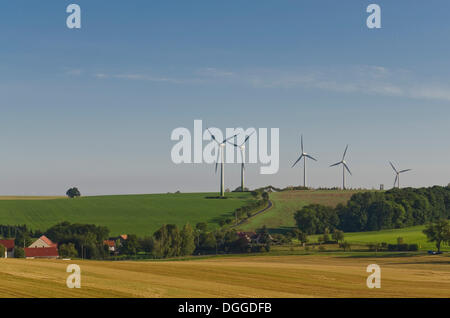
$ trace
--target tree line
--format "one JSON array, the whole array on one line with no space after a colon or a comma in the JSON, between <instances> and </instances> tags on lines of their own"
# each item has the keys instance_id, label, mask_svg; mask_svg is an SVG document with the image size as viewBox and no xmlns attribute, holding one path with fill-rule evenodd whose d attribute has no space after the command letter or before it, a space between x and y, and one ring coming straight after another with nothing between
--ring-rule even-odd
<instances>
[{"instance_id":1,"label":"tree line","mask_svg":"<svg viewBox=\"0 0 450 318\"><path fill-rule=\"evenodd\" d=\"M385 192L371 191L355 193L345 205L339 203L335 208L317 204L307 205L295 213L294 218L299 229L308 234L321 234L327 229L331 231L338 229L347 232L378 231L385 229L393 229L426 224L450 217L450 187L435 186L430 188L418 188L393 189Z\"/></svg>"}]
</instances>

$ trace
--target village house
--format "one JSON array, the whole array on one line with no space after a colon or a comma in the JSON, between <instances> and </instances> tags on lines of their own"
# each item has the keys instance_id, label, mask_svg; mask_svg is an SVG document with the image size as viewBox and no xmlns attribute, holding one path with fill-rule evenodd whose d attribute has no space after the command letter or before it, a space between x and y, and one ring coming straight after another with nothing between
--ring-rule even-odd
<instances>
[{"instance_id":1,"label":"village house","mask_svg":"<svg viewBox=\"0 0 450 318\"><path fill-rule=\"evenodd\" d=\"M104 240L103 243L104 245L108 246L108 248L109 252L113 252L112 253L116 252L116 241L112 240Z\"/></svg>"},{"instance_id":2,"label":"village house","mask_svg":"<svg viewBox=\"0 0 450 318\"><path fill-rule=\"evenodd\" d=\"M51 241L50 239L43 235L29 246L28 248L24 248L25 256L27 258L53 258L55 259L59 257L58 249L57 244Z\"/></svg>"},{"instance_id":3,"label":"village house","mask_svg":"<svg viewBox=\"0 0 450 318\"><path fill-rule=\"evenodd\" d=\"M44 235L43 235L29 246L29 248L42 248L57 247L57 245L58 244L54 243Z\"/></svg>"},{"instance_id":4,"label":"village house","mask_svg":"<svg viewBox=\"0 0 450 318\"><path fill-rule=\"evenodd\" d=\"M5 253L4 257L7 258L13 258L14 256L15 243L14 239L10 240L0 240L0 245L3 245L5 248Z\"/></svg>"}]
</instances>

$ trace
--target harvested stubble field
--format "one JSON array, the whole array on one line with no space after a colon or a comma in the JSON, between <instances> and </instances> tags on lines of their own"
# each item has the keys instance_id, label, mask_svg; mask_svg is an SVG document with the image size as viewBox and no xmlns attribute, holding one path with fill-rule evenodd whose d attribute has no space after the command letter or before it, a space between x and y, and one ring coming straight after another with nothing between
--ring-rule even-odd
<instances>
[{"instance_id":1,"label":"harvested stubble field","mask_svg":"<svg viewBox=\"0 0 450 318\"><path fill-rule=\"evenodd\" d=\"M426 256L375 258L358 258L351 254L336 255L267 256L223 257L182 261L153 261L141 262L125 261L121 262L4 259L0 259L0 294L4 297L185 297L189 298L202 297L450 297L450 256ZM71 263L80 265L82 273L82 289L68 289L66 285L66 266ZM368 275L365 268L370 264L378 264L381 268L381 289L367 289L366 282Z\"/></svg>"}]
</instances>

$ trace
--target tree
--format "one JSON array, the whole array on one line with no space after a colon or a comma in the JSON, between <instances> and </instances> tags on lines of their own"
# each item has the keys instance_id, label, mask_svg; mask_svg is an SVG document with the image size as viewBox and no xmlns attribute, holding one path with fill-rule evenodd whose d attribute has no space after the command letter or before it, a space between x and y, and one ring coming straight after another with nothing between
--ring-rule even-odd
<instances>
[{"instance_id":1,"label":"tree","mask_svg":"<svg viewBox=\"0 0 450 318\"><path fill-rule=\"evenodd\" d=\"M328 242L330 241L329 230L327 227L324 231L323 237L321 238L323 238L323 242Z\"/></svg>"},{"instance_id":2,"label":"tree","mask_svg":"<svg viewBox=\"0 0 450 318\"><path fill-rule=\"evenodd\" d=\"M153 237L144 237L139 239L139 243L140 247L144 252L151 253L154 251L155 243Z\"/></svg>"},{"instance_id":3,"label":"tree","mask_svg":"<svg viewBox=\"0 0 450 318\"><path fill-rule=\"evenodd\" d=\"M205 232L207 229L207 223L205 222L201 222L196 224L196 229L202 232Z\"/></svg>"},{"instance_id":4,"label":"tree","mask_svg":"<svg viewBox=\"0 0 450 318\"><path fill-rule=\"evenodd\" d=\"M124 240L123 245L123 250L124 254L132 255L136 255L139 247L139 242L137 237L135 234L131 234L129 235L128 235L126 240Z\"/></svg>"},{"instance_id":5,"label":"tree","mask_svg":"<svg viewBox=\"0 0 450 318\"><path fill-rule=\"evenodd\" d=\"M79 192L78 188L74 187L67 190L66 195L70 198L80 197L81 195L80 190Z\"/></svg>"},{"instance_id":6,"label":"tree","mask_svg":"<svg viewBox=\"0 0 450 318\"><path fill-rule=\"evenodd\" d=\"M442 242L443 243L449 243L450 241L450 224L448 220L447 220L442 219L435 223L433 223L428 225L423 232L427 237L429 242L435 242L439 253L440 251Z\"/></svg>"},{"instance_id":7,"label":"tree","mask_svg":"<svg viewBox=\"0 0 450 318\"><path fill-rule=\"evenodd\" d=\"M345 250L343 251L351 250L351 244L348 242L345 241L341 243L338 245Z\"/></svg>"},{"instance_id":8,"label":"tree","mask_svg":"<svg viewBox=\"0 0 450 318\"><path fill-rule=\"evenodd\" d=\"M0 243L0 258L4 258L5 256L6 248L2 245Z\"/></svg>"},{"instance_id":9,"label":"tree","mask_svg":"<svg viewBox=\"0 0 450 318\"><path fill-rule=\"evenodd\" d=\"M188 223L186 224L185 224L181 232L181 245L180 254L183 255L192 255L195 249L195 238L193 230L189 223Z\"/></svg>"},{"instance_id":10,"label":"tree","mask_svg":"<svg viewBox=\"0 0 450 318\"><path fill-rule=\"evenodd\" d=\"M292 232L295 238L297 238L300 243L304 246L308 241L308 237L306 233L298 229L294 229Z\"/></svg>"},{"instance_id":11,"label":"tree","mask_svg":"<svg viewBox=\"0 0 450 318\"><path fill-rule=\"evenodd\" d=\"M259 243L264 244L270 243L270 236L266 226L267 225L263 225L263 227L259 229L258 228L256 232L259 236Z\"/></svg>"},{"instance_id":12,"label":"tree","mask_svg":"<svg viewBox=\"0 0 450 318\"><path fill-rule=\"evenodd\" d=\"M17 258L25 258L25 253L23 248L19 247L15 247L14 252L14 257Z\"/></svg>"},{"instance_id":13,"label":"tree","mask_svg":"<svg viewBox=\"0 0 450 318\"><path fill-rule=\"evenodd\" d=\"M344 240L344 232L340 230L335 229L332 235L333 240L337 242L340 242Z\"/></svg>"},{"instance_id":14,"label":"tree","mask_svg":"<svg viewBox=\"0 0 450 318\"><path fill-rule=\"evenodd\" d=\"M66 243L68 244L61 244L59 247L59 253L61 257L66 258L74 258L78 257L78 253L75 247L75 244L71 243Z\"/></svg>"}]
</instances>

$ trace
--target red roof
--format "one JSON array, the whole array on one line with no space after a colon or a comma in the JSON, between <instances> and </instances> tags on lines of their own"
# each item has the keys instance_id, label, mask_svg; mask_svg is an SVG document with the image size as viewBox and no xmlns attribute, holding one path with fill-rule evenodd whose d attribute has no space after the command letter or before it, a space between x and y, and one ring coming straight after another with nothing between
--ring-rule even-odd
<instances>
[{"instance_id":1,"label":"red roof","mask_svg":"<svg viewBox=\"0 0 450 318\"><path fill-rule=\"evenodd\" d=\"M104 245L106 245L110 247L115 247L115 242L111 240L104 240Z\"/></svg>"},{"instance_id":2,"label":"red roof","mask_svg":"<svg viewBox=\"0 0 450 318\"><path fill-rule=\"evenodd\" d=\"M48 245L52 247L56 247L57 245L58 244L54 243L48 238L44 235L39 238L46 243Z\"/></svg>"},{"instance_id":3,"label":"red roof","mask_svg":"<svg viewBox=\"0 0 450 318\"><path fill-rule=\"evenodd\" d=\"M24 248L26 258L27 257L59 257L58 250L54 245L53 247L43 248Z\"/></svg>"},{"instance_id":4,"label":"red roof","mask_svg":"<svg viewBox=\"0 0 450 318\"><path fill-rule=\"evenodd\" d=\"M0 244L2 245L8 250L14 249L15 245L15 241L13 240L0 240Z\"/></svg>"}]
</instances>

